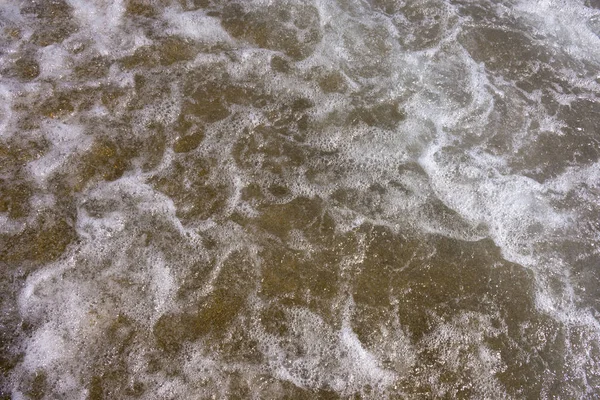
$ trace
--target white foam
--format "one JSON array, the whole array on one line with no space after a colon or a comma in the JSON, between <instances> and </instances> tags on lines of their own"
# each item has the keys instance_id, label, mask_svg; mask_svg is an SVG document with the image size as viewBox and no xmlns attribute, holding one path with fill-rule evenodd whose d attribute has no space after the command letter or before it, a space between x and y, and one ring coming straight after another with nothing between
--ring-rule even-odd
<instances>
[{"instance_id":1,"label":"white foam","mask_svg":"<svg viewBox=\"0 0 600 400\"><path fill-rule=\"evenodd\" d=\"M589 165L581 166L575 166L567 168L564 172L548 183L548 187L565 195L572 191L577 189L584 185L588 188L597 190L600 189L600 162L596 162Z\"/></svg>"},{"instance_id":2,"label":"white foam","mask_svg":"<svg viewBox=\"0 0 600 400\"><path fill-rule=\"evenodd\" d=\"M10 123L14 114L12 110L13 104L13 92L8 85L0 84L0 103L2 108L0 111L0 138L7 138L13 135L13 131L9 129Z\"/></svg>"},{"instance_id":3,"label":"white foam","mask_svg":"<svg viewBox=\"0 0 600 400\"><path fill-rule=\"evenodd\" d=\"M55 79L59 80L64 78L71 73L71 61L69 52L62 46L58 44L52 44L54 45L47 46L38 50L38 59L40 67L40 72L39 79Z\"/></svg>"},{"instance_id":4,"label":"white foam","mask_svg":"<svg viewBox=\"0 0 600 400\"><path fill-rule=\"evenodd\" d=\"M302 144L285 139L309 155L306 164L274 174L260 167L246 169L236 164L231 151L243 135L253 136L257 127L269 125L281 104L272 104L263 109L231 104L231 117L206 126L205 139L193 154L181 155L167 149L157 169L143 173L134 167L116 182L98 182L75 195L77 241L57 260L29 274L18 303L22 317L34 322L34 331L23 343L25 356L12 381L43 368L50 383L72 397L85 396L89 374L82 360L93 358L110 321L121 312L149 332L160 317L188 307L177 299L178 286L198 262L211 271L197 295L209 296L225 262L233 251L248 253L259 270L260 227L238 225L227 218L236 212L258 218L260 208L241 199L246 184L257 182L265 193L273 182L288 187L289 193L270 202L283 204L298 196L319 197L327 214L334 216L337 232L350 232L368 221L405 232L434 233L470 241L490 236L507 260L519 262L535 273L537 310L570 327L582 325L587 329L583 344L597 338L600 327L592 312L579 309L566 258L543 249L554 240L579 235L584 242L599 239L573 222L598 207L600 164L573 166L554 179L541 184L510 168L515 154L489 151L487 139L494 135L505 135L517 149L534 139L526 129L528 121L540 122L539 131L559 132L562 122L545 111L542 90L525 93L501 77L489 77L484 64L477 64L454 39L464 21L457 19L457 10L447 5L442 16L446 29L439 44L423 51L409 52L400 45L399 17L372 12L369 2L315 2L322 38L312 54L285 74L274 73L268 66L276 51L256 48L231 39L218 20L199 11L184 12L177 6L168 7L149 28L194 42L235 44L235 51L200 55L170 76L170 92L160 93L140 111L125 107L133 96L134 76L144 70L123 71L114 62L106 80L127 92L114 113L98 105L88 113L100 118L131 117L136 133L155 121L170 127L180 116L184 82L178 74L199 68L222 70L232 82L256 87L285 104L303 96L316 105L307 111L312 126ZM506 332L491 325L491 315L460 313L450 320L439 321L419 344L411 343L398 321L380 326L381 342L367 346L351 328L352 307L343 312L341 326L332 326L313 311L289 306L284 313L291 332L284 338L267 333L257 317L265 305L251 295L252 308L239 318L251 322L247 334L257 342L265 364L230 362L203 338L183 345L180 360L181 376L147 372L147 355L154 353L152 333L145 333L123 359L133 376L147 385L146 399L157 396L183 398L228 397L228 380L234 375L251 384L257 399L265 375L310 390L329 388L344 396L385 397L404 374L429 385L438 397L450 395L440 373L445 369L472 373L473 390L482 398L508 395L495 376L507 367L500 354L485 345L483 340ZM125 1L69 0L80 27L67 42L36 50L43 80L67 80L72 57L65 49L75 42L91 43L92 49L82 46L83 58L96 51L112 60L131 54L137 47L151 43L134 17L125 15ZM188 155L214 160L207 183L227 186L226 209L201 221L179 221L175 202L147 183ZM597 14L562 1L538 1L502 11L527 20L542 36L539 45L561 44L569 57L598 61L598 40L584 23ZM27 166L44 191L30 200L33 208L52 208L58 201L47 189L48 180L91 146L93 139L84 125L44 120L39 130L51 144L50 152ZM349 109L397 100L407 118L390 129L348 124ZM4 139L15 133L14 87L0 85L0 134ZM524 121L519 132L489 126L496 107L495 99L503 99ZM345 93L321 93L314 71L338 71L348 86ZM338 189L364 196L375 183L386 189L369 199L369 205L339 204L331 200ZM566 63L563 70L554 71L592 96L599 86ZM586 354L565 338L566 353L581 380L591 370ZM280 238L288 247L309 254L320 249L299 229L292 229L287 238ZM426 375L411 376L421 350L435 351L446 366L429 366ZM422 211L439 199L464 222L464 232L441 217ZM365 242L355 253L344 255L340 267L352 270L363 263ZM36 81L18 87L33 99L51 85ZM201 240L206 235L217 238L218 248L208 252ZM553 278L566 284L559 297L548 289ZM575 209L560 208L559 201L576 193ZM565 105L579 97L558 92L556 100ZM12 233L24 225L12 226L0 215L1 228ZM417 162L424 170L407 171L400 168ZM78 110L70 121L85 121ZM312 168L320 174L308 179L306 172ZM248 6L262 7L271 4L266 0ZM186 170L181 180L196 172ZM256 161L268 157L258 153Z\"/></svg>"},{"instance_id":5,"label":"white foam","mask_svg":"<svg viewBox=\"0 0 600 400\"><path fill-rule=\"evenodd\" d=\"M183 98L179 84L174 82L170 87L171 96L165 98L147 106L140 112L141 125L143 126L149 123L159 121L165 125L174 123L181 113L182 99Z\"/></svg>"},{"instance_id":6,"label":"white foam","mask_svg":"<svg viewBox=\"0 0 600 400\"><path fill-rule=\"evenodd\" d=\"M52 314L44 315L44 307L43 300L47 301L52 305L52 297L47 295L52 292L52 283L58 282L62 273L73 266L72 259L68 262L51 265L29 276L22 291L19 295L18 303L20 312L23 316L41 318L52 316ZM39 288L45 288L47 290L43 295ZM57 302L56 307L60 303Z\"/></svg>"},{"instance_id":7,"label":"white foam","mask_svg":"<svg viewBox=\"0 0 600 400\"><path fill-rule=\"evenodd\" d=\"M537 257L534 244L548 233L565 228L571 218L568 213L556 210L545 196L546 190L544 186L529 178L517 175L502 175L492 166L477 159L477 153L468 153L469 163L460 163L444 158L441 146L436 150L433 146L428 153L420 159L420 163L429 175L435 192L445 204L475 225L484 224L489 227L490 234L508 260L529 266L537 265ZM544 232L534 233L537 226L542 226Z\"/></svg>"},{"instance_id":8,"label":"white foam","mask_svg":"<svg viewBox=\"0 0 600 400\"><path fill-rule=\"evenodd\" d=\"M77 35L78 36L91 41L96 49L101 55L108 56L113 56L125 54L134 50L138 47L148 43L148 40L139 29L125 24L124 13L125 15L125 5L123 0L114 0L110 1L96 0L68 0L69 5L73 8L73 14L79 22L79 26L81 30Z\"/></svg>"},{"instance_id":9,"label":"white foam","mask_svg":"<svg viewBox=\"0 0 600 400\"><path fill-rule=\"evenodd\" d=\"M301 356L289 353L284 341L268 334L263 331L261 326L257 326L256 336L274 373L278 378L291 382L298 387L309 388L330 387L343 396L350 395L359 392L368 385L373 388L374 392L381 393L394 383L397 378L394 372L383 368L380 361L370 352L365 348L347 323L338 330L334 330L317 315L308 310L296 308L290 311L291 326L298 345L303 349Z\"/></svg>"},{"instance_id":10,"label":"white foam","mask_svg":"<svg viewBox=\"0 0 600 400\"><path fill-rule=\"evenodd\" d=\"M600 15L599 11L583 6L572 1L562 0L539 0L533 1L527 0L516 2L513 12L528 19L538 32L546 36L549 44L569 54L574 60L581 59L595 60L596 64L600 59L600 38L589 27L587 23L592 17Z\"/></svg>"},{"instance_id":11,"label":"white foam","mask_svg":"<svg viewBox=\"0 0 600 400\"><path fill-rule=\"evenodd\" d=\"M61 332L57 332L50 326L46 325L35 332L27 347L24 360L24 367L32 371L39 369L50 368L55 361L71 356L66 352L67 344Z\"/></svg>"},{"instance_id":12,"label":"white foam","mask_svg":"<svg viewBox=\"0 0 600 400\"><path fill-rule=\"evenodd\" d=\"M173 300L173 296L177 288L175 280L168 265L167 267L160 259L153 262L151 274L152 278L152 290L155 295L155 311L161 314L167 310L168 303Z\"/></svg>"},{"instance_id":13,"label":"white foam","mask_svg":"<svg viewBox=\"0 0 600 400\"><path fill-rule=\"evenodd\" d=\"M487 398L507 398L508 396L503 386L496 378L496 374L504 371L506 367L500 353L492 350L485 345L485 337L493 337L501 334L501 329L496 329L492 327L490 316L464 311L450 321L437 324L435 329L424 339L425 347L439 358L439 362L443 364L443 368L458 374L468 371L471 376L472 382L465 382L476 397ZM440 381L439 371L426 369L425 373L430 374L429 383L435 383L433 387L437 397L444 397L453 395L449 388Z\"/></svg>"},{"instance_id":14,"label":"white foam","mask_svg":"<svg viewBox=\"0 0 600 400\"><path fill-rule=\"evenodd\" d=\"M353 373L349 376L353 379L360 381L374 382L377 388L387 388L393 383L396 377L393 372L384 370L380 365L380 361L375 358L373 354L367 351L363 346L357 336L348 325L344 325L339 333L340 337L341 347L348 352L348 360L344 361L353 367ZM363 382L359 382L359 386L364 386ZM351 384L355 382L347 382L344 384Z\"/></svg>"},{"instance_id":15,"label":"white foam","mask_svg":"<svg viewBox=\"0 0 600 400\"><path fill-rule=\"evenodd\" d=\"M47 209L51 209L56 203L56 199L54 195L49 193L42 194L34 194L30 199L30 204L32 208L38 210Z\"/></svg>"},{"instance_id":16,"label":"white foam","mask_svg":"<svg viewBox=\"0 0 600 400\"><path fill-rule=\"evenodd\" d=\"M43 182L68 161L73 155L81 152L89 148L93 141L93 136L85 135L85 126L68 124L57 121L45 121L42 128L44 135L53 145L50 151L40 158L29 163L28 166L31 175L40 182Z\"/></svg>"},{"instance_id":17,"label":"white foam","mask_svg":"<svg viewBox=\"0 0 600 400\"><path fill-rule=\"evenodd\" d=\"M227 32L222 27L220 21L214 17L206 16L203 11L187 12L183 12L176 8L171 7L166 9L163 16L171 26L167 31L168 34L179 35L196 41L200 41L204 43L215 44L221 42L231 44L234 42Z\"/></svg>"}]
</instances>

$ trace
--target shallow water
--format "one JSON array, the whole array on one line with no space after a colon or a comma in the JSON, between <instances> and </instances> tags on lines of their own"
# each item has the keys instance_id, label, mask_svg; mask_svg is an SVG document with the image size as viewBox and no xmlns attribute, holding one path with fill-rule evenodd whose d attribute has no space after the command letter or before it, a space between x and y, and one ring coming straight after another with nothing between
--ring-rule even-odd
<instances>
[{"instance_id":1,"label":"shallow water","mask_svg":"<svg viewBox=\"0 0 600 400\"><path fill-rule=\"evenodd\" d=\"M224 1L220 0L10 0L0 6L0 264L2 268L0 318L2 384L0 398L29 399L205 399L325 399L534 398L584 399L600 397L600 2L594 0L397 0Z\"/></svg>"}]
</instances>

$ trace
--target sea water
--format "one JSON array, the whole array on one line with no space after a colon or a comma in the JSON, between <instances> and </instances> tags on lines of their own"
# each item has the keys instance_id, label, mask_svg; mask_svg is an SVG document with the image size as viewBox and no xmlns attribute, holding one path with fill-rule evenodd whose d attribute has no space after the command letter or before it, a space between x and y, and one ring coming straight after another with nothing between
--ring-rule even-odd
<instances>
[{"instance_id":1,"label":"sea water","mask_svg":"<svg viewBox=\"0 0 600 400\"><path fill-rule=\"evenodd\" d=\"M0 338L1 398L26 399L523 399L588 399L600 396L600 1L586 0L5 0L0 6Z\"/></svg>"}]
</instances>

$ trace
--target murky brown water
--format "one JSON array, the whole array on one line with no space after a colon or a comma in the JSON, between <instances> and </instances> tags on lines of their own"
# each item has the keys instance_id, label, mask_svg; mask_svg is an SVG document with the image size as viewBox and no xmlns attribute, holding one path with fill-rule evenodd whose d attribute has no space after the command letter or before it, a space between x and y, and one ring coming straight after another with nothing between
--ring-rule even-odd
<instances>
[{"instance_id":1,"label":"murky brown water","mask_svg":"<svg viewBox=\"0 0 600 400\"><path fill-rule=\"evenodd\" d=\"M10 0L0 5L0 260L2 270L0 306L1 399L431 399L587 399L600 396L600 6L597 1L342 0L252 1L187 0Z\"/></svg>"}]
</instances>

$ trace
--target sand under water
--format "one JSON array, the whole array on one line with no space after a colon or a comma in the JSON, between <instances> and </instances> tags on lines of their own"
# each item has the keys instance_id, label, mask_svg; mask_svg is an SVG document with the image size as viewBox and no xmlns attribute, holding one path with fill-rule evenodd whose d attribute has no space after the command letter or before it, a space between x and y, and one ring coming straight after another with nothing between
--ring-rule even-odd
<instances>
[{"instance_id":1,"label":"sand under water","mask_svg":"<svg viewBox=\"0 0 600 400\"><path fill-rule=\"evenodd\" d=\"M0 5L0 356L1 398L26 399L588 399L600 396L600 6L599 0L170 0L7 0Z\"/></svg>"}]
</instances>

